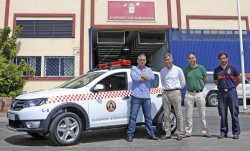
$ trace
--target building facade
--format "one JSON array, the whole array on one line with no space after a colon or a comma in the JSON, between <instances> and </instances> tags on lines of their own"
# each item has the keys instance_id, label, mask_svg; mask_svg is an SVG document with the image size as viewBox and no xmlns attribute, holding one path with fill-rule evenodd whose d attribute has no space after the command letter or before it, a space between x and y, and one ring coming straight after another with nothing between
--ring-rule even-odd
<instances>
[{"instance_id":1,"label":"building facade","mask_svg":"<svg viewBox=\"0 0 250 151\"><path fill-rule=\"evenodd\" d=\"M169 30L208 30L215 31L219 34L218 30L238 30L237 7L237 0L152 0L51 0L0 0L0 28L8 26L14 30L17 25L22 25L24 28L18 40L18 55L15 61L17 64L20 59L25 59L36 71L35 77L27 77L24 91L28 92L55 87L70 79L97 67L99 63L111 61L123 58L128 59L136 60L136 56L141 53L145 53L149 58L149 62L151 66L158 69L163 66L163 62L159 61L164 53L171 50L169 37L171 37ZM250 0L241 0L241 24L243 30L248 31L250 11L248 8ZM125 44L129 46L130 52L123 52Z\"/></svg>"}]
</instances>

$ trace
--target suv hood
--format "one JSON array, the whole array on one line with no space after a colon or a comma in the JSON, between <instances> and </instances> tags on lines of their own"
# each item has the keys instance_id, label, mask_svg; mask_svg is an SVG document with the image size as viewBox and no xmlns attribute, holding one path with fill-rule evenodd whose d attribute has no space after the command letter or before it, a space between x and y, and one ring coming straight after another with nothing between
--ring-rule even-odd
<instances>
[{"instance_id":1,"label":"suv hood","mask_svg":"<svg viewBox=\"0 0 250 151\"><path fill-rule=\"evenodd\" d=\"M20 95L15 98L18 99L26 99L43 98L48 98L52 96L58 96L68 94L68 95L73 94L86 94L83 92L87 92L83 90L84 88L85 87L78 89L72 89L60 88L56 88L45 90L38 91L34 92L26 93Z\"/></svg>"}]
</instances>

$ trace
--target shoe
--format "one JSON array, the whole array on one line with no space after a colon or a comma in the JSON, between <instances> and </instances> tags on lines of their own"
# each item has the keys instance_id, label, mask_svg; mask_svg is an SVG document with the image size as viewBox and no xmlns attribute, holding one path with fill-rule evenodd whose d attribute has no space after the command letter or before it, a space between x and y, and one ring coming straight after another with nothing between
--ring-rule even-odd
<instances>
[{"instance_id":1,"label":"shoe","mask_svg":"<svg viewBox=\"0 0 250 151\"><path fill-rule=\"evenodd\" d=\"M157 139L159 138L154 135L150 136L147 138L153 140L159 140Z\"/></svg>"},{"instance_id":2,"label":"shoe","mask_svg":"<svg viewBox=\"0 0 250 151\"><path fill-rule=\"evenodd\" d=\"M171 136L166 135L162 135L161 138L161 140L171 139Z\"/></svg>"},{"instance_id":3,"label":"shoe","mask_svg":"<svg viewBox=\"0 0 250 151\"><path fill-rule=\"evenodd\" d=\"M239 139L239 135L233 135L233 139Z\"/></svg>"},{"instance_id":4,"label":"shoe","mask_svg":"<svg viewBox=\"0 0 250 151\"><path fill-rule=\"evenodd\" d=\"M227 138L227 134L220 134L218 137L218 139L222 139Z\"/></svg>"},{"instance_id":5,"label":"shoe","mask_svg":"<svg viewBox=\"0 0 250 151\"><path fill-rule=\"evenodd\" d=\"M186 133L181 135L183 139L184 138L190 137L191 136Z\"/></svg>"},{"instance_id":6,"label":"shoe","mask_svg":"<svg viewBox=\"0 0 250 151\"><path fill-rule=\"evenodd\" d=\"M176 140L182 140L182 135L178 134L177 135Z\"/></svg>"},{"instance_id":7,"label":"shoe","mask_svg":"<svg viewBox=\"0 0 250 151\"><path fill-rule=\"evenodd\" d=\"M203 134L203 137L209 138L213 137L209 134L208 130L207 132Z\"/></svg>"},{"instance_id":8,"label":"shoe","mask_svg":"<svg viewBox=\"0 0 250 151\"><path fill-rule=\"evenodd\" d=\"M132 142L133 141L133 137L128 135L126 139L128 142Z\"/></svg>"}]
</instances>

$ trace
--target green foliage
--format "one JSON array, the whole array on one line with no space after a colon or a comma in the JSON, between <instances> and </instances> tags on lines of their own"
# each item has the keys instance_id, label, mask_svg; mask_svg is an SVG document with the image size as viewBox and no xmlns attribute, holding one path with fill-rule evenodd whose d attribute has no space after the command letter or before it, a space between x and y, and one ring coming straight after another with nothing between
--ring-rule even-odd
<instances>
[{"instance_id":1,"label":"green foliage","mask_svg":"<svg viewBox=\"0 0 250 151\"><path fill-rule=\"evenodd\" d=\"M11 31L9 27L6 27L2 29L0 29L0 96L3 97L11 97L13 98L22 93L25 80L23 79L24 74L28 76L30 76L34 75L34 71L32 67L25 62L25 60L21 60L21 61L18 65L14 64L13 60L16 56L17 53L16 48L16 44L17 38L20 33L22 29L22 27L21 26L17 26L11 37L9 35Z\"/></svg>"}]
</instances>

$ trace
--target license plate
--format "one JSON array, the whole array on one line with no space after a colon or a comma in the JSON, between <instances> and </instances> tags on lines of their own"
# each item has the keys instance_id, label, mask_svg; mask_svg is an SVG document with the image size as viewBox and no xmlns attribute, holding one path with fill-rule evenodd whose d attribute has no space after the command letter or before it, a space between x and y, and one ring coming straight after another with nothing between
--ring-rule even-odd
<instances>
[{"instance_id":1,"label":"license plate","mask_svg":"<svg viewBox=\"0 0 250 151\"><path fill-rule=\"evenodd\" d=\"M15 114L9 113L7 113L7 118L14 121L15 119Z\"/></svg>"}]
</instances>

